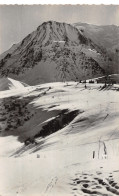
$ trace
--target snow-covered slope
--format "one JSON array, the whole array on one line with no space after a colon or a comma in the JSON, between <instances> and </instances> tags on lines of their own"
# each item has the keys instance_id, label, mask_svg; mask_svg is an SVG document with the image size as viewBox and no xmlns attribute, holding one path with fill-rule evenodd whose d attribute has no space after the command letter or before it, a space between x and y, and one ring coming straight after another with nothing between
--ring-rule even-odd
<instances>
[{"instance_id":1,"label":"snow-covered slope","mask_svg":"<svg viewBox=\"0 0 119 196\"><path fill-rule=\"evenodd\" d=\"M65 196L76 195L103 195L110 196L119 194L119 186L118 182L119 174L119 168L118 164L119 154L119 126L118 122L119 108L119 85L110 85L103 89L103 84L90 84L89 82L85 88L85 84L74 82L58 83L49 83L30 87L25 87L21 90L15 89L0 92L1 110L0 119L2 115L1 128L1 133L0 142L1 146L0 151L1 158L0 163L0 175L3 180L0 183L0 194L9 196L20 195L26 195L30 196L39 194L45 196L61 195ZM26 141L28 142L24 143L20 143Z\"/></svg>"},{"instance_id":2,"label":"snow-covered slope","mask_svg":"<svg viewBox=\"0 0 119 196\"><path fill-rule=\"evenodd\" d=\"M1 78L0 81L0 91L12 89L19 89L25 87L23 86L28 86L28 85L22 82L9 78Z\"/></svg>"},{"instance_id":3,"label":"snow-covered slope","mask_svg":"<svg viewBox=\"0 0 119 196\"><path fill-rule=\"evenodd\" d=\"M108 58L107 53L103 54L103 50L95 44L89 39L79 30L75 27L69 24L65 23L61 23L53 21L48 21L39 26L36 31L33 32L23 39L20 43L15 46L15 50L11 50L7 52L6 56L0 60L0 73L1 77L10 77L15 79L20 80L31 85L47 82L66 81L78 81L83 78L83 79L88 78L100 76L104 74L107 67Z\"/></svg>"}]
</instances>

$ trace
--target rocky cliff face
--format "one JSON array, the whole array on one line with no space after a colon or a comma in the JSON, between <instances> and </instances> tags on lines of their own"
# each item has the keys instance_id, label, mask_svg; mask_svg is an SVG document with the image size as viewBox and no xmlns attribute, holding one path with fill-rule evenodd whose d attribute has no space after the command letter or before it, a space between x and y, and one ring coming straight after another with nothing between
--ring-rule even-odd
<instances>
[{"instance_id":1,"label":"rocky cliff face","mask_svg":"<svg viewBox=\"0 0 119 196\"><path fill-rule=\"evenodd\" d=\"M20 80L29 84L34 84L46 82L60 81L85 79L99 76L104 75L107 68L107 63L109 67L109 58L107 54L104 54L102 49L83 34L82 31L73 26L69 24L56 22L54 21L50 21L44 23L38 27L36 31L33 32L26 37L18 44L13 47L4 54L0 59L0 77L11 77L15 79L20 79Z\"/></svg>"}]
</instances>

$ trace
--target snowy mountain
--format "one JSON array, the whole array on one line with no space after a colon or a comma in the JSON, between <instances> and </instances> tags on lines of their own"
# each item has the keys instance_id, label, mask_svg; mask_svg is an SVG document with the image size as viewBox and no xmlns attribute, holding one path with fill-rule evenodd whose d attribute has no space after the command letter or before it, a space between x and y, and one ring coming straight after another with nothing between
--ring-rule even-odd
<instances>
[{"instance_id":1,"label":"snowy mountain","mask_svg":"<svg viewBox=\"0 0 119 196\"><path fill-rule=\"evenodd\" d=\"M114 60L110 58L110 53L103 48L107 45L102 46L98 41L96 30L98 33L100 28L92 26L92 31L85 28L85 25L73 25L51 21L44 23L20 42L11 48L0 56L0 178L2 179L0 183L0 195L9 196L30 196L34 195L47 196L86 196L90 195L101 196L110 196L119 195L119 166L118 162L119 158L119 125L118 121L119 111L119 73L111 74L114 72L113 65ZM94 30L94 38L92 32Z\"/></svg>"},{"instance_id":2,"label":"snowy mountain","mask_svg":"<svg viewBox=\"0 0 119 196\"><path fill-rule=\"evenodd\" d=\"M113 25L100 26L91 24L84 23L78 22L80 23L75 23L74 26L82 32L83 32L85 36L89 38L95 43L103 49L104 53L108 53L109 57L110 55L111 64L112 64L111 68L113 72L117 73L118 72L119 74L119 63L118 65L119 59L119 26Z\"/></svg>"},{"instance_id":3,"label":"snowy mountain","mask_svg":"<svg viewBox=\"0 0 119 196\"><path fill-rule=\"evenodd\" d=\"M107 54L104 54L102 49L95 44L89 39L79 30L75 27L69 24L56 22L54 21L50 21L44 23L38 27L36 31L33 32L26 37L18 44L17 44L5 53L0 59L0 73L1 77L9 77L20 80L30 85L47 82L64 81L72 81L70 80L78 81L82 79L90 78L100 76L105 74L111 65L109 63L109 58Z\"/></svg>"}]
</instances>

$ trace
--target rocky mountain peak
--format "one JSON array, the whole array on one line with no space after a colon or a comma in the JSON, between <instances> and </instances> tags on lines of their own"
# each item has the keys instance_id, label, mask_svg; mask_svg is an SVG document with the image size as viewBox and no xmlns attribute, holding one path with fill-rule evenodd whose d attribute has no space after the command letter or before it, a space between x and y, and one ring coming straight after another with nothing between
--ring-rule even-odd
<instances>
[{"instance_id":1,"label":"rocky mountain peak","mask_svg":"<svg viewBox=\"0 0 119 196\"><path fill-rule=\"evenodd\" d=\"M105 71L106 59L107 61L106 53L104 56L102 50L94 42L89 39L78 29L74 26L70 24L53 21L49 21L42 24L34 31L30 34L25 37L20 43L13 48L9 50L1 60L0 63L0 71L1 77L10 77L15 79L19 79L24 82L30 84L34 84L41 82L60 81L69 80L77 80L95 77L102 75L104 75Z\"/></svg>"}]
</instances>

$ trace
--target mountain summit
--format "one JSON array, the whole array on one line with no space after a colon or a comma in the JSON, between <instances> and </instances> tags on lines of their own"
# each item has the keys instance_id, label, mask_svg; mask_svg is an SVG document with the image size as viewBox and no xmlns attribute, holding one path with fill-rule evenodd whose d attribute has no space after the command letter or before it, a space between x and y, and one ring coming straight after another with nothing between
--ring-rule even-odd
<instances>
[{"instance_id":1,"label":"mountain summit","mask_svg":"<svg viewBox=\"0 0 119 196\"><path fill-rule=\"evenodd\" d=\"M105 74L105 70L107 69L107 64L109 67L109 59L107 55L103 53L103 50L90 39L84 36L83 32L72 25L66 23L62 23L53 21L49 21L42 24L33 32L24 38L21 42L17 44L6 52L0 57L0 77L12 77L10 78L18 79L31 85L41 83L47 82L62 81L69 81L73 80L78 81L78 80L90 78L100 76Z\"/></svg>"}]
</instances>

